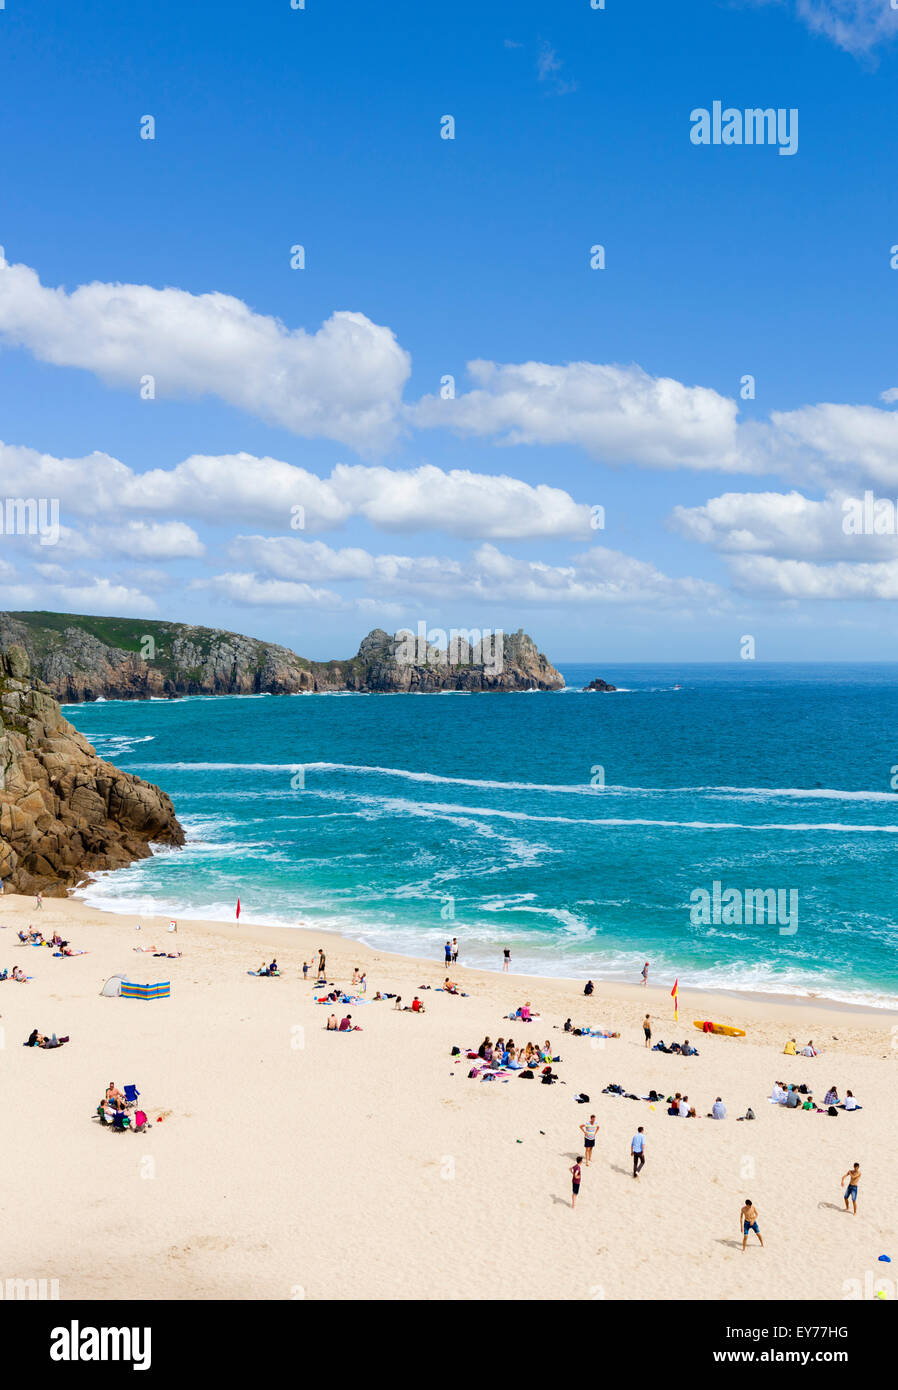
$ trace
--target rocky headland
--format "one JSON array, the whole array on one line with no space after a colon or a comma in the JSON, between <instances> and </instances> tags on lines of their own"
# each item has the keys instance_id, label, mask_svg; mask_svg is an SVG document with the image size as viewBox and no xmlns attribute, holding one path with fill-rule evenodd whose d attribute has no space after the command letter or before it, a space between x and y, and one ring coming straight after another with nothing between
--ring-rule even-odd
<instances>
[{"instance_id":1,"label":"rocky headland","mask_svg":"<svg viewBox=\"0 0 898 1390\"><path fill-rule=\"evenodd\" d=\"M0 654L0 880L5 891L61 896L92 872L116 868L151 855L150 841L180 846L185 838L169 797L158 788L101 760L89 742L66 720L47 686L33 677L25 648L13 644Z\"/></svg>"},{"instance_id":2,"label":"rocky headland","mask_svg":"<svg viewBox=\"0 0 898 1390\"><path fill-rule=\"evenodd\" d=\"M306 659L284 646L217 629L180 623L38 612L0 613L0 652L16 644L26 651L33 671L61 704L104 699L174 698L186 695L353 691L371 693L466 691L484 692L563 688L565 680L522 630L479 645L463 636L445 649L403 631L393 636L379 628L366 635L354 657L323 662Z\"/></svg>"}]
</instances>

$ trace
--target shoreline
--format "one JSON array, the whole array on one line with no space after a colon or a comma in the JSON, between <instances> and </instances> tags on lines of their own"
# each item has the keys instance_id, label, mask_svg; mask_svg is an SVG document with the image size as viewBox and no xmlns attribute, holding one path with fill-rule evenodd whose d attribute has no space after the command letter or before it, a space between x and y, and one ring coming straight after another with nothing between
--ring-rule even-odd
<instances>
[{"instance_id":1,"label":"shoreline","mask_svg":"<svg viewBox=\"0 0 898 1390\"><path fill-rule=\"evenodd\" d=\"M686 983L680 991L712 1000L747 1001L784 1006L818 1007L835 1012L858 1013L877 1017L898 1016L898 999L892 1004L872 1004L860 1001L838 999L828 995L813 993L802 994L751 989L742 990L727 986L694 986ZM442 957L415 955L366 942L348 930L297 923L295 927L282 922L257 922L242 913L240 923L204 916L185 915L185 909L171 909L171 915L179 920L207 927L236 927L242 930L249 928L293 934L304 931L347 942L362 950L407 961L417 961L424 967L443 964ZM90 910L112 918L136 918L142 915L129 906L121 910L88 902L86 897L95 879L75 888L67 898L47 901L79 901ZM582 987L586 980L566 975L551 975L511 970L517 978L543 984L557 983ZM640 983L594 975L590 977L597 986L642 990ZM503 976L503 970L479 964L463 965L459 962L452 968L478 972L490 977ZM154 912L147 920L164 921L165 917ZM648 986L664 992L664 984ZM497 953L503 948L497 943Z\"/></svg>"}]
</instances>

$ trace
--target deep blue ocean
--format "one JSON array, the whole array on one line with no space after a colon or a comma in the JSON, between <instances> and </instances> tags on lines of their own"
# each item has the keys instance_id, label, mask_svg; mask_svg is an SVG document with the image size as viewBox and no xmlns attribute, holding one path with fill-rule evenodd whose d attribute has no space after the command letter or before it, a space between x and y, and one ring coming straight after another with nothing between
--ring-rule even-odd
<instances>
[{"instance_id":1,"label":"deep blue ocean","mask_svg":"<svg viewBox=\"0 0 898 1390\"><path fill-rule=\"evenodd\" d=\"M232 919L239 894L243 920L329 927L383 948L440 958L447 935L460 939L460 962L498 968L507 945L517 972L636 980L647 958L652 982L821 995L877 1003L898 1002L898 793L891 784L898 757L898 665L769 665L741 661L732 665L563 665L568 691L489 695L327 695L196 698L67 706L65 713L107 759L160 785L170 794L188 835L187 847L99 878L84 895L106 909ZM696 920L696 892L712 894L715 881L725 890L776 890L797 908L796 920L751 921L737 908L710 921ZM581 693L579 687L598 674L621 688L614 694Z\"/></svg>"}]
</instances>

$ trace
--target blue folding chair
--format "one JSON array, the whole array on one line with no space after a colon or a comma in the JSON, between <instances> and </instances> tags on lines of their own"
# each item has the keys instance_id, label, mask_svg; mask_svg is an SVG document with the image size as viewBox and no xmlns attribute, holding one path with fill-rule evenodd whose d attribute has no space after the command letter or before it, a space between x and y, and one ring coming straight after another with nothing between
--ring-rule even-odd
<instances>
[{"instance_id":1,"label":"blue folding chair","mask_svg":"<svg viewBox=\"0 0 898 1390\"><path fill-rule=\"evenodd\" d=\"M126 1084L124 1088L125 1101L130 1104L135 1104L140 1094L135 1085L128 1085Z\"/></svg>"}]
</instances>

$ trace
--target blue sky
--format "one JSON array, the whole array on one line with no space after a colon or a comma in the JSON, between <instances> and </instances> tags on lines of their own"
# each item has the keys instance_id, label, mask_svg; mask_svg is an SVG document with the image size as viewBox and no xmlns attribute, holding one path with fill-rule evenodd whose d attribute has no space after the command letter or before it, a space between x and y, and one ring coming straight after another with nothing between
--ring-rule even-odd
<instances>
[{"instance_id":1,"label":"blue sky","mask_svg":"<svg viewBox=\"0 0 898 1390\"><path fill-rule=\"evenodd\" d=\"M282 641L316 658L350 654L370 626L527 628L553 660L734 660L749 633L760 659L891 659L895 650L898 553L885 502L879 534L845 534L845 506L866 493L898 499L895 327L898 228L896 82L898 15L885 0L809 0L565 3L360 4L359 0L135 7L8 0L0 19L5 120L0 152L0 450L5 496L59 499L60 539L0 534L0 604L202 621ZM775 145L695 146L689 114L718 100L726 107L798 109L798 153L783 157ZM590 269L590 247L605 247L605 270ZM144 115L155 118L155 140L139 138ZM744 374L755 376L755 399L739 396ZM304 246L305 269L290 268L292 246ZM455 139L441 139L443 116L455 118ZM454 377L455 399L439 398L445 376Z\"/></svg>"}]
</instances>

